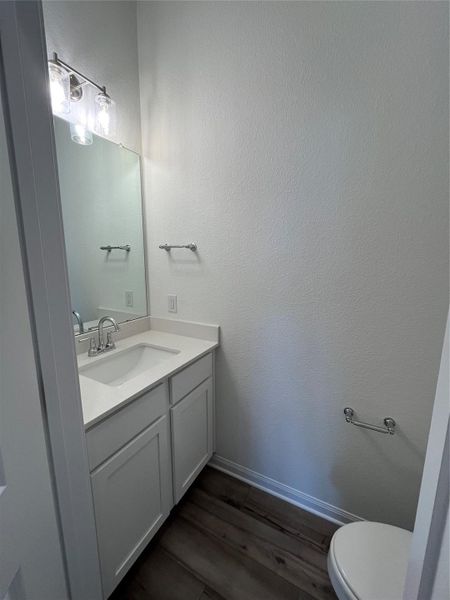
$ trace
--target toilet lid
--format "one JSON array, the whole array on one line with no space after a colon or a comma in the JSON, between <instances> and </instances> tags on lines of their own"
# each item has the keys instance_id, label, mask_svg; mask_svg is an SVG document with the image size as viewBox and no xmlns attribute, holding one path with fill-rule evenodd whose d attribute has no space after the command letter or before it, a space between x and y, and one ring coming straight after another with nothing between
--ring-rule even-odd
<instances>
[{"instance_id":1,"label":"toilet lid","mask_svg":"<svg viewBox=\"0 0 450 600\"><path fill-rule=\"evenodd\" d=\"M343 526L333 536L330 548L333 560L342 578L353 593L360 600L401 600L405 580L412 533L400 528L380 523L370 522L357 522Z\"/></svg>"}]
</instances>

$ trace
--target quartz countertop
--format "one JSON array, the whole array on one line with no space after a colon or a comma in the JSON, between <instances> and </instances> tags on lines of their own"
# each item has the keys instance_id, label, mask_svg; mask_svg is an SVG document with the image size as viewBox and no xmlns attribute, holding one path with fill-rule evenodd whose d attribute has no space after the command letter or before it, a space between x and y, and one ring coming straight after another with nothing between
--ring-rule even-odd
<instances>
[{"instance_id":1,"label":"quartz countertop","mask_svg":"<svg viewBox=\"0 0 450 600\"><path fill-rule=\"evenodd\" d=\"M148 331L127 337L116 342L116 349L95 357L88 357L87 353L78 355L78 368L105 360L126 349L139 344L146 344L178 351L163 362L152 367L121 385L113 386L101 383L80 373L80 384L84 423L86 430L151 388L164 381L193 362L214 349L219 345L217 341L211 341L155 330Z\"/></svg>"}]
</instances>

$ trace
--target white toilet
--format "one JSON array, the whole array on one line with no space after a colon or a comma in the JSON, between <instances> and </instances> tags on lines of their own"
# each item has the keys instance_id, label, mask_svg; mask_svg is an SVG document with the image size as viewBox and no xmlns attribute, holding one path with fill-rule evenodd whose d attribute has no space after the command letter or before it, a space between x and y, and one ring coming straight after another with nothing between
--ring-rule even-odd
<instances>
[{"instance_id":1,"label":"white toilet","mask_svg":"<svg viewBox=\"0 0 450 600\"><path fill-rule=\"evenodd\" d=\"M339 600L402 600L403 590L405 580L412 533L397 527L381 523L362 521L346 525L337 530L332 539L328 556L328 570L331 582Z\"/></svg>"}]
</instances>

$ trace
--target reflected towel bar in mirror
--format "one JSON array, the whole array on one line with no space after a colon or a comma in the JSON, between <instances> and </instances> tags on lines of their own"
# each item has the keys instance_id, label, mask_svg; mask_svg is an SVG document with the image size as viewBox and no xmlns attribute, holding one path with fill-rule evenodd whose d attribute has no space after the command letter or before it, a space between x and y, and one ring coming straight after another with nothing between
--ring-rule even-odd
<instances>
[{"instance_id":1,"label":"reflected towel bar in mirror","mask_svg":"<svg viewBox=\"0 0 450 600\"><path fill-rule=\"evenodd\" d=\"M164 250L169 251L173 248L184 248L189 249L192 251L196 251L198 246L194 243L192 243L184 245L170 245L166 243L164 244L159 245L159 248Z\"/></svg>"},{"instance_id":2,"label":"reflected towel bar in mirror","mask_svg":"<svg viewBox=\"0 0 450 600\"><path fill-rule=\"evenodd\" d=\"M102 246L101 245L100 250L105 250L108 252L110 252L115 249L121 250L125 250L126 252L130 252L131 248L132 247L128 244L126 245L121 245L111 246L113 245Z\"/></svg>"},{"instance_id":3,"label":"reflected towel bar in mirror","mask_svg":"<svg viewBox=\"0 0 450 600\"><path fill-rule=\"evenodd\" d=\"M384 427L363 422L354 420L354 416L355 414L353 409L347 406L344 410L344 414L346 422L354 425L360 427L382 433L387 434L393 435L395 432L396 423L394 419L390 417L385 417L383 421Z\"/></svg>"}]
</instances>

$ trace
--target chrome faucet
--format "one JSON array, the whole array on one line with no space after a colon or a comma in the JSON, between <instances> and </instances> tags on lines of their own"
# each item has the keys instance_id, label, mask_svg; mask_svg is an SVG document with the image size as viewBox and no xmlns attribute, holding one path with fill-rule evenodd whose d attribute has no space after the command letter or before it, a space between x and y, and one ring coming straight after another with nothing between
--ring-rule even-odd
<instances>
[{"instance_id":1,"label":"chrome faucet","mask_svg":"<svg viewBox=\"0 0 450 600\"><path fill-rule=\"evenodd\" d=\"M105 322L110 322L114 327L116 333L120 329L115 319L109 316L104 316L99 320L98 327L98 343L96 342L95 337L90 337L90 345L88 353L88 356L92 357L107 351L112 350L116 347L115 343L112 337L113 332L107 332L106 344L104 340L104 335L103 331Z\"/></svg>"},{"instance_id":2,"label":"chrome faucet","mask_svg":"<svg viewBox=\"0 0 450 600\"><path fill-rule=\"evenodd\" d=\"M83 321L79 312L75 310L73 310L72 313L74 316L78 324L79 328L79 332L80 334L84 333L84 325Z\"/></svg>"}]
</instances>

